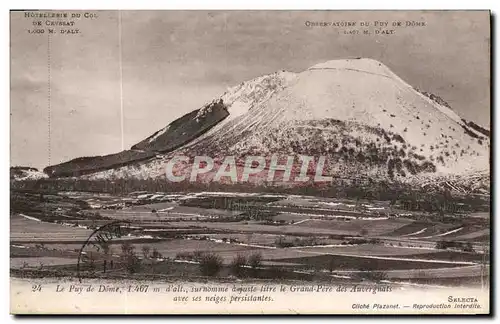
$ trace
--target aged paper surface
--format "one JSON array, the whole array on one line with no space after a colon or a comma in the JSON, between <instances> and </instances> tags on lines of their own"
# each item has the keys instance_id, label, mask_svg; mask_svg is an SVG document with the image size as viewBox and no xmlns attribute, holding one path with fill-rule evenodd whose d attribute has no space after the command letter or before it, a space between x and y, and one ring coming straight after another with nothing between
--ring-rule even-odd
<instances>
[{"instance_id":1,"label":"aged paper surface","mask_svg":"<svg viewBox=\"0 0 500 324\"><path fill-rule=\"evenodd\" d=\"M11 11L11 147L10 278L11 314L488 314L490 310L490 12L484 11L31 11Z\"/></svg>"}]
</instances>

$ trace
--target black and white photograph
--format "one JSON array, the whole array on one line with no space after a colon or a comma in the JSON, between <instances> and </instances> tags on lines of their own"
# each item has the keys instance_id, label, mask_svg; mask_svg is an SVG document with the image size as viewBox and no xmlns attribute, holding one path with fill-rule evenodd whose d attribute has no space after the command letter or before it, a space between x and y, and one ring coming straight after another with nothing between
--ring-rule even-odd
<instances>
[{"instance_id":1,"label":"black and white photograph","mask_svg":"<svg viewBox=\"0 0 500 324\"><path fill-rule=\"evenodd\" d=\"M489 10L400 10L396 11L280 10L14 10L10 11L10 313L15 314L346 314L490 314L491 192L490 164L491 80L491 15Z\"/></svg>"}]
</instances>

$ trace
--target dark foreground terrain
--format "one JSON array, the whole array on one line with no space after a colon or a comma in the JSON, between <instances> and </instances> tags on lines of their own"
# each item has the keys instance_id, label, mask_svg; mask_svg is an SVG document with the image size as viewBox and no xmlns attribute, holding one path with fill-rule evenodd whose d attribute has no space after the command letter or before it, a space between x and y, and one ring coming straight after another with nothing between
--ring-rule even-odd
<instances>
[{"instance_id":1,"label":"dark foreground terrain","mask_svg":"<svg viewBox=\"0 0 500 324\"><path fill-rule=\"evenodd\" d=\"M44 192L13 190L11 196L10 236L11 274L17 277L69 277L132 278L148 280L166 280L170 279L201 280L218 278L222 280L286 280L344 282L376 282L433 285L438 286L485 285L489 276L489 254L490 234L488 213L461 212L450 215L408 211L400 205L386 201L369 201L276 194L255 194L209 192L185 194L173 193L134 192L127 195L119 195L78 192ZM122 220L123 229L119 235L104 235L104 240L98 241L91 234L102 226ZM89 238L94 244L85 244Z\"/></svg>"}]
</instances>

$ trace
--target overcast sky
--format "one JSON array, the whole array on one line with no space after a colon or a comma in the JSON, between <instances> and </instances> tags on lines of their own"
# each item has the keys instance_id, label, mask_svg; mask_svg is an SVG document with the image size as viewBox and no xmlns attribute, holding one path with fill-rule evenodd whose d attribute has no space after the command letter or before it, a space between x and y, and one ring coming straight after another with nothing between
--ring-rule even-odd
<instances>
[{"instance_id":1,"label":"overcast sky","mask_svg":"<svg viewBox=\"0 0 500 324\"><path fill-rule=\"evenodd\" d=\"M349 57L368 57L381 61L412 86L441 96L463 117L489 127L490 112L489 101L489 12L334 12L330 11L282 12L271 11L255 12L216 12L122 11L122 38L125 147L130 147L175 119L220 95L229 87L258 76L281 70L299 72L317 63ZM50 163L55 164L77 157L107 154L121 151L118 13L100 11L97 19L80 19L74 24L82 33L75 35L55 35L50 37L50 60L48 55L48 36L28 34L34 18L26 19L23 13L11 13L11 164L43 168L49 163L48 112L48 65L50 61ZM341 21L408 20L425 21L426 27L398 28L394 35L342 35L337 28L306 27L305 21Z\"/></svg>"}]
</instances>

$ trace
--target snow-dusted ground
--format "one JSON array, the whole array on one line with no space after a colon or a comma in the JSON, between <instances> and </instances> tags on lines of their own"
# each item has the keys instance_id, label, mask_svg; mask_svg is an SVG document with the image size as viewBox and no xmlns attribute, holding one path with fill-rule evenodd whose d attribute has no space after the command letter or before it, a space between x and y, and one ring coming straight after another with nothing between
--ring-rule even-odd
<instances>
[{"instance_id":1,"label":"snow-dusted ground","mask_svg":"<svg viewBox=\"0 0 500 324\"><path fill-rule=\"evenodd\" d=\"M423 228L425 229L422 229L418 231L408 234L404 235L401 236L403 237L412 236L420 234L427 230L427 228Z\"/></svg>"},{"instance_id":2,"label":"snow-dusted ground","mask_svg":"<svg viewBox=\"0 0 500 324\"><path fill-rule=\"evenodd\" d=\"M37 180L45 178L48 178L48 175L43 172L31 170L22 170L22 175L14 175L14 180L18 181L33 180Z\"/></svg>"},{"instance_id":3,"label":"snow-dusted ground","mask_svg":"<svg viewBox=\"0 0 500 324\"><path fill-rule=\"evenodd\" d=\"M31 216L23 215L25 214L21 214L19 215L27 219L36 221L41 222L41 220L37 218Z\"/></svg>"},{"instance_id":4,"label":"snow-dusted ground","mask_svg":"<svg viewBox=\"0 0 500 324\"><path fill-rule=\"evenodd\" d=\"M468 265L474 265L478 264L474 262L462 261L436 260L428 259L407 258L399 257L379 256L359 255L355 254L339 253L327 253L333 255L346 256L360 258L376 259L383 260L392 260L403 261L414 262L437 263L445 263L449 264ZM325 255L325 253L310 251L299 250L300 252L309 253L307 254Z\"/></svg>"},{"instance_id":5,"label":"snow-dusted ground","mask_svg":"<svg viewBox=\"0 0 500 324\"><path fill-rule=\"evenodd\" d=\"M422 237L417 238L419 239L425 239L439 237L449 235L457 232L462 230L464 228L462 227L452 230L443 233L430 236Z\"/></svg>"}]
</instances>

